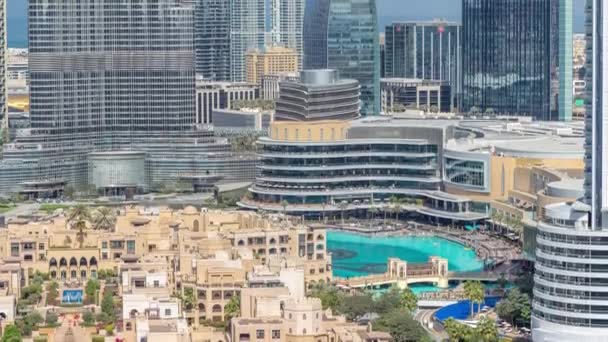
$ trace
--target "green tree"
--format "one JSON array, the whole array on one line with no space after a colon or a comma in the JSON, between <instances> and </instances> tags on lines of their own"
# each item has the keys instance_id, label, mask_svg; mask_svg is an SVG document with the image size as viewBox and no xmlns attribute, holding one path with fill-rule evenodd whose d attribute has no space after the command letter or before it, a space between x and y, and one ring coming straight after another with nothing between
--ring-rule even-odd
<instances>
[{"instance_id":1,"label":"green tree","mask_svg":"<svg viewBox=\"0 0 608 342\"><path fill-rule=\"evenodd\" d=\"M476 338L484 342L499 342L499 333L495 321L490 319L486 317L483 317L475 328L474 330L474 334Z\"/></svg>"},{"instance_id":2,"label":"green tree","mask_svg":"<svg viewBox=\"0 0 608 342\"><path fill-rule=\"evenodd\" d=\"M478 115L480 113L480 109L478 107L474 106L472 106L469 111L468 113L471 115Z\"/></svg>"},{"instance_id":3,"label":"green tree","mask_svg":"<svg viewBox=\"0 0 608 342\"><path fill-rule=\"evenodd\" d=\"M224 309L224 312L227 320L228 319L240 316L240 296L235 295L234 294L226 305Z\"/></svg>"},{"instance_id":4,"label":"green tree","mask_svg":"<svg viewBox=\"0 0 608 342\"><path fill-rule=\"evenodd\" d=\"M77 238L81 248L82 248L85 240L86 234L87 222L91 220L91 215L88 207L84 205L80 204L71 208L68 213L67 221L70 226L74 229L78 230Z\"/></svg>"},{"instance_id":5,"label":"green tree","mask_svg":"<svg viewBox=\"0 0 608 342\"><path fill-rule=\"evenodd\" d=\"M285 201L287 200L282 200L280 203L281 206L283 210L283 214L287 215L287 207L289 206L289 202Z\"/></svg>"},{"instance_id":6,"label":"green tree","mask_svg":"<svg viewBox=\"0 0 608 342\"><path fill-rule=\"evenodd\" d=\"M88 303L93 304L97 304L97 292L100 288L100 284L98 280L94 279L89 279L86 284L85 289L85 293Z\"/></svg>"},{"instance_id":7,"label":"green tree","mask_svg":"<svg viewBox=\"0 0 608 342\"><path fill-rule=\"evenodd\" d=\"M111 336L114 334L114 329L115 327L113 323L110 323L105 326L106 335Z\"/></svg>"},{"instance_id":8,"label":"green tree","mask_svg":"<svg viewBox=\"0 0 608 342\"><path fill-rule=\"evenodd\" d=\"M472 328L466 325L462 324L458 322L452 318L448 318L443 324L446 332L449 336L449 340L455 342L467 342L471 340L474 332Z\"/></svg>"},{"instance_id":9,"label":"green tree","mask_svg":"<svg viewBox=\"0 0 608 342\"><path fill-rule=\"evenodd\" d=\"M106 314L112 319L115 317L114 302L113 296L111 292L107 291L105 291L103 297L101 305L102 312Z\"/></svg>"},{"instance_id":10,"label":"green tree","mask_svg":"<svg viewBox=\"0 0 608 342\"><path fill-rule=\"evenodd\" d=\"M502 319L508 321L512 324L528 325L531 315L530 300L527 294L522 292L518 289L514 289L508 292L507 297L500 301L496 307L496 314Z\"/></svg>"},{"instance_id":11,"label":"green tree","mask_svg":"<svg viewBox=\"0 0 608 342\"><path fill-rule=\"evenodd\" d=\"M485 288L483 284L479 281L465 281L464 286L464 292L465 296L470 302L470 312L471 318L474 314L473 308L475 303L479 305L484 302L485 294Z\"/></svg>"},{"instance_id":12,"label":"green tree","mask_svg":"<svg viewBox=\"0 0 608 342\"><path fill-rule=\"evenodd\" d=\"M57 305L57 298L59 298L59 285L56 281L52 281L46 285L46 301L47 305Z\"/></svg>"},{"instance_id":13,"label":"green tree","mask_svg":"<svg viewBox=\"0 0 608 342\"><path fill-rule=\"evenodd\" d=\"M45 323L50 326L54 326L58 321L58 316L54 312L48 311L47 311L45 319Z\"/></svg>"},{"instance_id":14,"label":"green tree","mask_svg":"<svg viewBox=\"0 0 608 342\"><path fill-rule=\"evenodd\" d=\"M346 201L342 201L338 203L338 208L340 209L341 213L341 223L344 224L344 222L345 212L349 205L348 204Z\"/></svg>"},{"instance_id":15,"label":"green tree","mask_svg":"<svg viewBox=\"0 0 608 342\"><path fill-rule=\"evenodd\" d=\"M344 300L344 294L334 287L320 286L316 286L309 295L312 297L319 298L321 301L323 309L325 310L329 308L333 311L337 311L342 304Z\"/></svg>"},{"instance_id":16,"label":"green tree","mask_svg":"<svg viewBox=\"0 0 608 342\"><path fill-rule=\"evenodd\" d=\"M187 311L189 311L193 309L195 304L195 296L194 289L190 287L186 287L183 292L182 299L182 304L183 308Z\"/></svg>"},{"instance_id":17,"label":"green tree","mask_svg":"<svg viewBox=\"0 0 608 342\"><path fill-rule=\"evenodd\" d=\"M83 313L82 318L83 322L85 326L93 326L95 323L95 318L94 314L90 311L89 312L88 310Z\"/></svg>"},{"instance_id":18,"label":"green tree","mask_svg":"<svg viewBox=\"0 0 608 342\"><path fill-rule=\"evenodd\" d=\"M97 230L104 230L109 231L115 228L116 221L116 217L114 212L111 208L107 207L98 207L93 213L92 217L93 219L93 228Z\"/></svg>"},{"instance_id":19,"label":"green tree","mask_svg":"<svg viewBox=\"0 0 608 342\"><path fill-rule=\"evenodd\" d=\"M402 210L402 206L403 202L402 200L395 196L391 196L389 200L391 210L395 215L395 220L398 220L400 214Z\"/></svg>"},{"instance_id":20,"label":"green tree","mask_svg":"<svg viewBox=\"0 0 608 342\"><path fill-rule=\"evenodd\" d=\"M4 330L4 333L1 340L3 342L20 342L23 340L22 335L20 331L16 325L10 324L9 326L8 324Z\"/></svg>"},{"instance_id":21,"label":"green tree","mask_svg":"<svg viewBox=\"0 0 608 342\"><path fill-rule=\"evenodd\" d=\"M375 304L373 299L371 295L365 294L357 295L351 296L344 300L338 311L346 316L350 320L354 320L371 311Z\"/></svg>"},{"instance_id":22,"label":"green tree","mask_svg":"<svg viewBox=\"0 0 608 342\"><path fill-rule=\"evenodd\" d=\"M107 323L112 321L114 319L104 312L101 312L96 315L95 316L93 323L95 321L103 323Z\"/></svg>"},{"instance_id":23,"label":"green tree","mask_svg":"<svg viewBox=\"0 0 608 342\"><path fill-rule=\"evenodd\" d=\"M414 313L418 307L418 299L411 289L407 288L401 292L400 305L410 313Z\"/></svg>"},{"instance_id":24,"label":"green tree","mask_svg":"<svg viewBox=\"0 0 608 342\"><path fill-rule=\"evenodd\" d=\"M391 288L380 296L375 298L373 308L368 309L369 311L373 311L379 314L384 314L395 310L400 308L401 296L401 292L398 287L392 286Z\"/></svg>"},{"instance_id":25,"label":"green tree","mask_svg":"<svg viewBox=\"0 0 608 342\"><path fill-rule=\"evenodd\" d=\"M33 311L29 313L24 317L24 321L34 327L44 322L44 319L41 314L35 311Z\"/></svg>"},{"instance_id":26,"label":"green tree","mask_svg":"<svg viewBox=\"0 0 608 342\"><path fill-rule=\"evenodd\" d=\"M373 330L387 332L391 334L394 341L406 341L419 342L432 341L422 326L412 316L406 309L400 308L402 309L397 309L381 316L372 323Z\"/></svg>"}]
</instances>

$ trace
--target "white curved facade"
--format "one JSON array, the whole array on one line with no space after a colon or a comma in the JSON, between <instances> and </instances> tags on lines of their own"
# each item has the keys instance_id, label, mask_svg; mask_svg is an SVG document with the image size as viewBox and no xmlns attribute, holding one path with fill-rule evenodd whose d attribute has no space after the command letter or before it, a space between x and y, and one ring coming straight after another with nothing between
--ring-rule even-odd
<instances>
[{"instance_id":1,"label":"white curved facade","mask_svg":"<svg viewBox=\"0 0 608 342\"><path fill-rule=\"evenodd\" d=\"M547 219L538 225L536 259L534 282L535 282L533 303L532 332L534 341L579 341L584 338L585 342L596 341L608 341L608 231L588 231L587 212L578 210L567 204L553 204L546 207Z\"/></svg>"}]
</instances>

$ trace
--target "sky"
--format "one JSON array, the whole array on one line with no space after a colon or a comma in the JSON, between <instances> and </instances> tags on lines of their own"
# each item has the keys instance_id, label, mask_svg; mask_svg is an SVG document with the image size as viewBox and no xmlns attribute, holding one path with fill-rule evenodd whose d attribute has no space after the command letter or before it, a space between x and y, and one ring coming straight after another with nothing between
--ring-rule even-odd
<instances>
[{"instance_id":1,"label":"sky","mask_svg":"<svg viewBox=\"0 0 608 342\"><path fill-rule=\"evenodd\" d=\"M379 16L379 24L381 28L394 21L403 20L427 20L437 18L460 21L460 15L461 0L377 0ZM8 43L9 47L25 47L27 44L27 0L7 0L8 24ZM585 0L574 0L575 8L575 32L583 32L584 28L584 4Z\"/></svg>"}]
</instances>

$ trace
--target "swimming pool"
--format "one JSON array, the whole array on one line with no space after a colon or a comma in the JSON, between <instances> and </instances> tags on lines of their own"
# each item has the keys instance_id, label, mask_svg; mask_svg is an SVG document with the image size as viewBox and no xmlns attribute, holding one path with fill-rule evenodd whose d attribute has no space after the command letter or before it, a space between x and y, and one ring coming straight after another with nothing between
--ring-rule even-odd
<instances>
[{"instance_id":1,"label":"swimming pool","mask_svg":"<svg viewBox=\"0 0 608 342\"><path fill-rule=\"evenodd\" d=\"M69 290L63 290L62 298L61 300L63 304L81 304L83 300L83 290L79 289L71 289Z\"/></svg>"},{"instance_id":2,"label":"swimming pool","mask_svg":"<svg viewBox=\"0 0 608 342\"><path fill-rule=\"evenodd\" d=\"M448 270L453 271L459 271L464 272L481 270L484 262L476 257L475 252L458 243L437 237L400 236L382 237L372 237L345 232L329 231L327 235L327 243L328 249L332 254L333 275L344 278L385 272L388 258L396 257L409 262L420 263L427 262L430 256L438 256L448 259ZM427 290L431 290L434 286L428 286Z\"/></svg>"}]
</instances>

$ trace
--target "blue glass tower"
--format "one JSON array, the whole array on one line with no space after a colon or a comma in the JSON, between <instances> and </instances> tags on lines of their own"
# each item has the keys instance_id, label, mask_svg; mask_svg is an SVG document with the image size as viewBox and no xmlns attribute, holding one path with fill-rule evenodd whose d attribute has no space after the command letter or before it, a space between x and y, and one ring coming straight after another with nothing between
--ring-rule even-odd
<instances>
[{"instance_id":1,"label":"blue glass tower","mask_svg":"<svg viewBox=\"0 0 608 342\"><path fill-rule=\"evenodd\" d=\"M552 17L557 1L553 0L463 0L463 92L462 111L467 112L482 112L491 110L499 114L530 116L539 120L553 120L551 109L551 55L558 52L553 46L551 37Z\"/></svg>"},{"instance_id":2,"label":"blue glass tower","mask_svg":"<svg viewBox=\"0 0 608 342\"><path fill-rule=\"evenodd\" d=\"M376 4L375 0L331 0L328 19L327 52L328 68L339 70L341 78L355 79L359 81L361 88L361 100L362 104L361 111L362 115L376 115L380 113L380 51Z\"/></svg>"},{"instance_id":3,"label":"blue glass tower","mask_svg":"<svg viewBox=\"0 0 608 342\"><path fill-rule=\"evenodd\" d=\"M573 93L572 89L573 83L573 0L560 0L559 5L559 89L558 108L560 121L568 121L572 120L573 104Z\"/></svg>"},{"instance_id":4,"label":"blue glass tower","mask_svg":"<svg viewBox=\"0 0 608 342\"><path fill-rule=\"evenodd\" d=\"M327 31L330 0L306 0L303 33L303 46L304 50L303 63L303 69L327 69Z\"/></svg>"}]
</instances>

